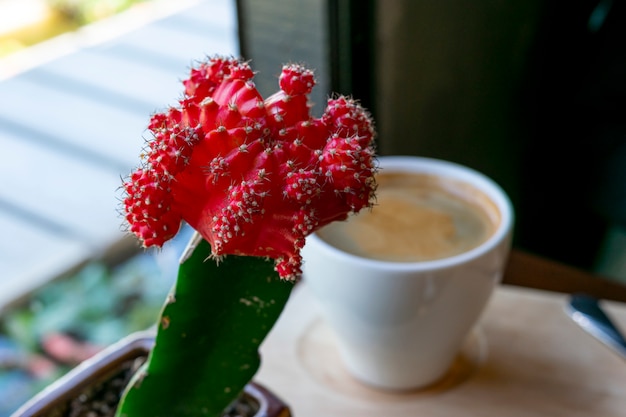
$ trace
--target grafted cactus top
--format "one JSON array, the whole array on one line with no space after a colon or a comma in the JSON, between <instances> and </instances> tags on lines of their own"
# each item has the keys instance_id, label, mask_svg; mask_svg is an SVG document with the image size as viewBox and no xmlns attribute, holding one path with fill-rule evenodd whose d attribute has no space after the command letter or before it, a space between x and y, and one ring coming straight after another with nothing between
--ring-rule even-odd
<instances>
[{"instance_id":1,"label":"grafted cactus top","mask_svg":"<svg viewBox=\"0 0 626 417\"><path fill-rule=\"evenodd\" d=\"M292 279L300 273L300 251L307 235L332 221L345 219L348 214L370 206L375 188L374 174L375 168L373 145L374 130L370 116L357 102L342 96L330 99L321 118L311 118L308 96L314 85L313 72L299 65L284 65L279 80L280 90L264 101L252 81L254 73L248 64L233 58L213 57L192 68L190 76L184 83L184 95L178 106L152 116L149 127L152 134L140 167L124 182L124 211L130 230L140 238L145 246L159 246L177 234L183 219L211 244L212 255L218 257L229 254L268 257L276 260L276 268L281 278Z\"/></svg>"}]
</instances>

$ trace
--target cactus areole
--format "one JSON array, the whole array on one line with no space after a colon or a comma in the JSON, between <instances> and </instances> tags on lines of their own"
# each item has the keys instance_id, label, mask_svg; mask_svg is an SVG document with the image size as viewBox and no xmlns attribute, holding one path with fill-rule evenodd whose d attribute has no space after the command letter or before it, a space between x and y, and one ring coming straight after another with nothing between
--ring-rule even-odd
<instances>
[{"instance_id":1,"label":"cactus areole","mask_svg":"<svg viewBox=\"0 0 626 417\"><path fill-rule=\"evenodd\" d=\"M294 280L300 273L301 259L300 251L307 235L324 225L370 206L375 188L374 174L375 168L373 145L374 131L371 117L356 101L343 96L330 98L322 117L311 117L308 96L315 83L312 71L300 65L284 65L279 80L279 90L264 101L252 82L254 73L249 64L233 58L212 57L192 68L190 77L184 81L184 95L177 106L152 116L149 127L152 134L140 167L124 182L124 212L131 231L148 247L161 245L176 234L184 220L210 243L212 257L219 258L225 255L247 255L274 259L276 270L282 279Z\"/></svg>"}]
</instances>

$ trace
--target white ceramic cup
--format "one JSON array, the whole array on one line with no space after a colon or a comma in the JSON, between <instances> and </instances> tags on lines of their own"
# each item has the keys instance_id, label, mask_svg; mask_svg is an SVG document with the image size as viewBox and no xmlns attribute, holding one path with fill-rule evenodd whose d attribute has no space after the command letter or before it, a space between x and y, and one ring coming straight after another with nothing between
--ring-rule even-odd
<instances>
[{"instance_id":1,"label":"white ceramic cup","mask_svg":"<svg viewBox=\"0 0 626 417\"><path fill-rule=\"evenodd\" d=\"M354 377L370 386L393 390L404 390L424 387L434 383L446 374L469 333L478 320L496 285L500 282L510 249L513 223L513 208L507 195L494 181L471 169L445 161L416 157L379 157L381 172L410 172L434 174L468 183L488 196L499 213L500 219L493 234L482 244L466 252L446 258L420 262L397 262L374 260L341 251L314 234L310 235L303 250L303 279L319 301L324 318L336 334L339 351L348 370Z\"/></svg>"}]
</instances>

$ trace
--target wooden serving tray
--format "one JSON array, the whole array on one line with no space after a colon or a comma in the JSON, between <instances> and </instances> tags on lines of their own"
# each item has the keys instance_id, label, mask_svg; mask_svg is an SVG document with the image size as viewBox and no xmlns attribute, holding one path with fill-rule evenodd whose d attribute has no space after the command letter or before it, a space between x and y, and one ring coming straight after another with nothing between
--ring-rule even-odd
<instances>
[{"instance_id":1,"label":"wooden serving tray","mask_svg":"<svg viewBox=\"0 0 626 417\"><path fill-rule=\"evenodd\" d=\"M334 334L320 317L316 301L303 281L295 290L283 315L262 347L263 363L257 379L287 401L296 417L393 416L479 416L483 417L524 416L626 416L626 362L588 335L567 317L564 310L568 296L545 291L503 286L498 288L478 325L470 335L452 367L442 380L427 389L400 393L377 391L354 380L345 370L336 350ZM603 303L617 324L626 328L626 304L614 302Z\"/></svg>"}]
</instances>

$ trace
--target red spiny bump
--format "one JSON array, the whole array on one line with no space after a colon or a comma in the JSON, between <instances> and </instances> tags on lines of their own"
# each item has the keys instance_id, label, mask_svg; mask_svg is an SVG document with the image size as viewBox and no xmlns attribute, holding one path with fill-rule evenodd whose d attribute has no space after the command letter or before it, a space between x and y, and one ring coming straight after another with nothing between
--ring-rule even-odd
<instances>
[{"instance_id":1,"label":"red spiny bump","mask_svg":"<svg viewBox=\"0 0 626 417\"><path fill-rule=\"evenodd\" d=\"M269 121L271 126L277 131L295 125L296 123L310 119L310 108L308 96L315 84L314 76L312 71L300 65L294 64L283 66L279 81L280 90L265 100L267 111L271 116Z\"/></svg>"},{"instance_id":2,"label":"red spiny bump","mask_svg":"<svg viewBox=\"0 0 626 417\"><path fill-rule=\"evenodd\" d=\"M206 132L205 127L210 127L214 128L218 124L217 120L218 114L220 110L220 106L210 97L205 99L198 104L199 115L198 113L198 121L202 129Z\"/></svg>"},{"instance_id":3,"label":"red spiny bump","mask_svg":"<svg viewBox=\"0 0 626 417\"><path fill-rule=\"evenodd\" d=\"M310 148L303 144L299 137L294 140L282 145L282 147L287 157L286 161L289 165L291 170L297 169L306 169L317 165L318 161L315 152Z\"/></svg>"},{"instance_id":4,"label":"red spiny bump","mask_svg":"<svg viewBox=\"0 0 626 417\"><path fill-rule=\"evenodd\" d=\"M337 133L346 136L352 136L359 137L362 144L366 146L370 143L374 135L373 123L370 115L355 101L339 95L339 97L329 100L326 111L322 118Z\"/></svg>"},{"instance_id":5,"label":"red spiny bump","mask_svg":"<svg viewBox=\"0 0 626 417\"><path fill-rule=\"evenodd\" d=\"M254 76L254 72L250 66L247 62L237 62L232 65L230 72L230 77L234 79L238 79L240 80L247 81L251 80Z\"/></svg>"},{"instance_id":6,"label":"red spiny bump","mask_svg":"<svg viewBox=\"0 0 626 417\"><path fill-rule=\"evenodd\" d=\"M265 116L265 105L262 98L252 83L249 82L245 84L245 88L242 88L234 98L233 102L243 116L250 118L257 118Z\"/></svg>"},{"instance_id":7,"label":"red spiny bump","mask_svg":"<svg viewBox=\"0 0 626 417\"><path fill-rule=\"evenodd\" d=\"M321 119L310 119L308 120L297 123L296 126L298 137L302 143L311 149L322 149L326 144L329 138L329 128Z\"/></svg>"},{"instance_id":8,"label":"red spiny bump","mask_svg":"<svg viewBox=\"0 0 626 417\"><path fill-rule=\"evenodd\" d=\"M148 126L149 129L154 132L155 131L165 129L167 126L168 118L166 114L164 113L157 113L152 116L150 122Z\"/></svg>"},{"instance_id":9,"label":"red spiny bump","mask_svg":"<svg viewBox=\"0 0 626 417\"><path fill-rule=\"evenodd\" d=\"M185 93L187 97L192 97L199 101L204 97L211 96L216 88L225 78L230 76L232 68L235 68L236 73L243 73L245 67L241 67L242 63L238 60L231 57L215 56L206 61L202 62L196 67L191 69L189 78L183 82L185 89Z\"/></svg>"},{"instance_id":10,"label":"red spiny bump","mask_svg":"<svg viewBox=\"0 0 626 417\"><path fill-rule=\"evenodd\" d=\"M223 156L219 156L214 158L209 162L209 166L207 168L207 181L214 185L221 178L227 176L229 172L228 168L228 164Z\"/></svg>"},{"instance_id":11,"label":"red spiny bump","mask_svg":"<svg viewBox=\"0 0 626 417\"><path fill-rule=\"evenodd\" d=\"M276 261L275 268L279 275L279 276L294 279L301 274L302 257L298 254L288 258L279 257Z\"/></svg>"},{"instance_id":12,"label":"red spiny bump","mask_svg":"<svg viewBox=\"0 0 626 417\"><path fill-rule=\"evenodd\" d=\"M314 210L311 208L302 208L296 212L293 217L294 228L300 232L301 232L301 239L296 239L295 243L297 247L302 248L304 245L304 238L318 227L319 222L314 213Z\"/></svg>"},{"instance_id":13,"label":"red spiny bump","mask_svg":"<svg viewBox=\"0 0 626 417\"><path fill-rule=\"evenodd\" d=\"M262 119L266 116L264 103L262 97L251 82L247 82L237 79L226 80L219 85L211 99L213 107L218 106L219 110L215 116L215 122L221 124L229 126L246 124L253 125L255 121Z\"/></svg>"},{"instance_id":14,"label":"red spiny bump","mask_svg":"<svg viewBox=\"0 0 626 417\"><path fill-rule=\"evenodd\" d=\"M140 237L146 247L154 245L160 246L166 241L176 235L180 226L181 216L170 210L170 198L168 189L153 172L139 169L132 173L128 181L123 184L127 194L125 201L125 208L126 218L130 225L130 231Z\"/></svg>"},{"instance_id":15,"label":"red spiny bump","mask_svg":"<svg viewBox=\"0 0 626 417\"><path fill-rule=\"evenodd\" d=\"M201 116L202 108L199 103L197 103L193 100L187 98L179 100L180 110L181 114L179 123L185 126L195 126L199 125Z\"/></svg>"},{"instance_id":16,"label":"red spiny bump","mask_svg":"<svg viewBox=\"0 0 626 417\"><path fill-rule=\"evenodd\" d=\"M239 184L230 187L228 191L228 204L219 213L213 226L213 232L216 236L216 240L221 241L221 247L228 245L232 239L243 238L254 224L257 217L263 214L264 208L264 201L267 196L267 192L261 179L256 181L243 181Z\"/></svg>"},{"instance_id":17,"label":"red spiny bump","mask_svg":"<svg viewBox=\"0 0 626 417\"><path fill-rule=\"evenodd\" d=\"M285 128L294 126L297 122L305 121L310 119L310 109L307 96L302 95L286 96L282 92L278 92L265 101L265 105L270 116L269 120L272 127L277 131Z\"/></svg>"},{"instance_id":18,"label":"red spiny bump","mask_svg":"<svg viewBox=\"0 0 626 417\"><path fill-rule=\"evenodd\" d=\"M375 169L371 149L363 149L359 141L353 138L345 138L335 135L328 143L323 152L321 164L327 180L333 183L336 192L344 194L352 209L357 211L364 207L368 206L371 195L372 180Z\"/></svg>"},{"instance_id":19,"label":"red spiny bump","mask_svg":"<svg viewBox=\"0 0 626 417\"><path fill-rule=\"evenodd\" d=\"M317 172L302 169L295 172L290 172L287 176L286 180L285 193L286 196L302 204L311 204L320 195L322 188L320 174Z\"/></svg>"},{"instance_id":20,"label":"red spiny bump","mask_svg":"<svg viewBox=\"0 0 626 417\"><path fill-rule=\"evenodd\" d=\"M315 84L314 73L303 66L296 64L292 64L288 65L284 65L279 79L279 86L288 96L301 95L306 95L311 92Z\"/></svg>"},{"instance_id":21,"label":"red spiny bump","mask_svg":"<svg viewBox=\"0 0 626 417\"><path fill-rule=\"evenodd\" d=\"M194 128L183 128L177 127L156 136L157 139L151 143L151 151L148 157L148 162L152 167L169 176L175 175L186 167L192 154L193 147L198 141L200 137Z\"/></svg>"},{"instance_id":22,"label":"red spiny bump","mask_svg":"<svg viewBox=\"0 0 626 417\"><path fill-rule=\"evenodd\" d=\"M285 65L279 80L280 90L264 101L252 80L253 72L249 65L233 58L213 57L195 66L184 84L184 96L176 106L152 116L148 127L154 136L148 144L142 167L133 172L123 186L125 215L130 230L140 238L145 246L160 245L175 235L183 219L210 242L214 256L233 254L275 258L276 269L283 279L294 279L300 274L301 250L308 235L331 221L345 219L348 213L369 206L375 189L373 141L374 131L370 117L358 103L344 97L330 99L323 116L319 119L311 117L307 96L315 84L312 71L298 65Z\"/></svg>"}]
</instances>

